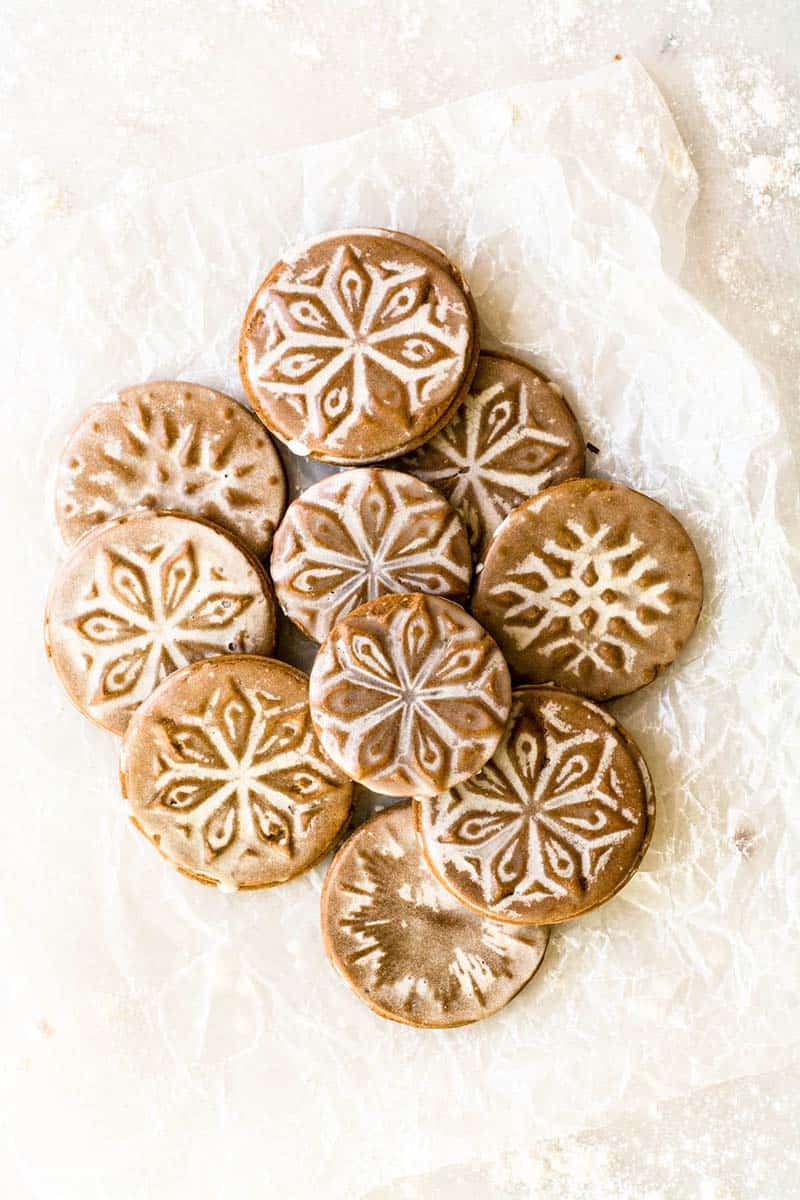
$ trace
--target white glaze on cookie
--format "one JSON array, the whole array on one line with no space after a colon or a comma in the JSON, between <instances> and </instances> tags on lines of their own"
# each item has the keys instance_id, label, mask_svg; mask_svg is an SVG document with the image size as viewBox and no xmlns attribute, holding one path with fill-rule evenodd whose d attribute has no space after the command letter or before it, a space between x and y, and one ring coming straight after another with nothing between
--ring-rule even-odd
<instances>
[{"instance_id":1,"label":"white glaze on cookie","mask_svg":"<svg viewBox=\"0 0 800 1200\"><path fill-rule=\"evenodd\" d=\"M324 750L354 779L385 795L435 795L477 771L491 756L500 740L511 702L508 670L494 640L460 607L437 596L392 595L367 603L337 624L322 647L312 668L310 693L312 713Z\"/></svg>"},{"instance_id":2,"label":"white glaze on cookie","mask_svg":"<svg viewBox=\"0 0 800 1200\"><path fill-rule=\"evenodd\" d=\"M291 504L275 538L271 559L271 572L279 603L291 620L309 636L321 643L338 620L366 601L391 592L427 592L462 600L468 593L471 576L471 555L465 531L456 512L434 489L398 471L370 468L343 472L315 483Z\"/></svg>"},{"instance_id":3,"label":"white glaze on cookie","mask_svg":"<svg viewBox=\"0 0 800 1200\"><path fill-rule=\"evenodd\" d=\"M461 905L433 876L423 858L414 831L410 805L401 804L379 814L357 830L340 850L325 880L321 910L323 935L328 955L358 996L384 1017L421 1027L448 1027L472 1022L497 1012L526 984L540 965L547 945L547 932L540 929L519 930L482 917Z\"/></svg>"}]
</instances>

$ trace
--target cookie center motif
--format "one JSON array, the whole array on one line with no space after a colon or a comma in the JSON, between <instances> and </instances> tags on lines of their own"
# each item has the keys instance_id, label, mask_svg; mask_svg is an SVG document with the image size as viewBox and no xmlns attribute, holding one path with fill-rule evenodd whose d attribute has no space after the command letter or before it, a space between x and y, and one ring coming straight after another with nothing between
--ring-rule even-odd
<instances>
[{"instance_id":1,"label":"cookie center motif","mask_svg":"<svg viewBox=\"0 0 800 1200\"><path fill-rule=\"evenodd\" d=\"M643 549L643 544L634 533L617 531L602 523L594 532L588 530L576 519L565 522L565 545L551 538L544 542L541 554L532 550L489 595L511 597L506 612L507 632L520 650L535 643L538 653L558 658L560 667L578 676L582 664L588 660L596 669L609 674L620 668L630 670L636 657L639 640L648 638L657 627L658 617L671 613L671 587L656 559Z\"/></svg>"},{"instance_id":2,"label":"cookie center motif","mask_svg":"<svg viewBox=\"0 0 800 1200\"><path fill-rule=\"evenodd\" d=\"M362 418L384 419L388 413L402 424L408 424L436 386L463 360L470 334L465 321L454 335L439 319L436 291L428 272L417 265L402 266L390 261L372 262L352 245L342 244L334 253L329 264L297 275L289 267L270 289L265 313L266 341L251 363L251 371L261 387L281 397L289 397L315 437L322 438L336 430L338 441Z\"/></svg>"},{"instance_id":3,"label":"cookie center motif","mask_svg":"<svg viewBox=\"0 0 800 1200\"><path fill-rule=\"evenodd\" d=\"M444 852L479 885L484 901L501 908L506 897L523 897L529 901L571 897L581 900L610 863L618 847L636 833L640 817L628 801L614 761L620 745L611 732L575 728L554 700L541 706L540 722L517 710L508 734L493 758L478 775L436 802L429 826L430 840L440 844Z\"/></svg>"},{"instance_id":4,"label":"cookie center motif","mask_svg":"<svg viewBox=\"0 0 800 1200\"><path fill-rule=\"evenodd\" d=\"M187 838L200 836L207 864L235 845L240 855L268 847L293 858L297 839L305 835L327 794L339 785L315 751L315 742L306 703L286 707L278 697L263 691L249 691L231 682L222 685L201 709L178 723L168 718L158 722L157 745L158 771L151 805L170 810Z\"/></svg>"}]
</instances>

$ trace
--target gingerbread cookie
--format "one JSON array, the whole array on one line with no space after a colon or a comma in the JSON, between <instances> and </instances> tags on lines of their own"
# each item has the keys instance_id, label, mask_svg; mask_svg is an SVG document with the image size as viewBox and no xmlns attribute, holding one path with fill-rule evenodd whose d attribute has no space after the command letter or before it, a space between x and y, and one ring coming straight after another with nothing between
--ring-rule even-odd
<instances>
[{"instance_id":1,"label":"gingerbread cookie","mask_svg":"<svg viewBox=\"0 0 800 1200\"><path fill-rule=\"evenodd\" d=\"M139 512L111 520L80 540L58 570L48 600L45 623L47 651L72 702L94 722L118 734L124 731L132 713L166 675L189 662L228 651L271 653L275 636L275 610L269 582L257 560L224 531L206 521L174 513Z\"/></svg>"},{"instance_id":2,"label":"gingerbread cookie","mask_svg":"<svg viewBox=\"0 0 800 1200\"><path fill-rule=\"evenodd\" d=\"M347 466L379 461L414 448L433 435L446 422L466 394L478 357L478 326L474 305L461 275L439 250L416 238L380 229L357 229L316 238L274 265L251 302L243 323L239 355L241 378L253 407L271 431L297 453Z\"/></svg>"},{"instance_id":3,"label":"gingerbread cookie","mask_svg":"<svg viewBox=\"0 0 800 1200\"><path fill-rule=\"evenodd\" d=\"M512 509L545 488L584 473L584 441L575 417L558 389L529 366L506 355L482 351L466 401L440 432L398 464L442 492L464 519L475 553L482 557L496 528Z\"/></svg>"},{"instance_id":4,"label":"gingerbread cookie","mask_svg":"<svg viewBox=\"0 0 800 1200\"><path fill-rule=\"evenodd\" d=\"M484 915L519 924L551 924L570 919L603 903L623 887L639 866L652 834L655 810L650 774L637 747L618 723L594 703L555 688L524 688L515 691L510 722L496 753L479 774L434 799L414 801L415 822L422 839L425 855L439 879L458 899Z\"/></svg>"},{"instance_id":5,"label":"gingerbread cookie","mask_svg":"<svg viewBox=\"0 0 800 1200\"><path fill-rule=\"evenodd\" d=\"M205 518L236 534L258 557L266 554L285 505L285 486L281 462L267 432L255 417L229 397L211 389L183 382L157 382L124 389L112 399L95 404L84 413L64 447L56 481L56 518L64 540L69 546L87 531L123 513L142 508L178 511Z\"/></svg>"},{"instance_id":6,"label":"gingerbread cookie","mask_svg":"<svg viewBox=\"0 0 800 1200\"><path fill-rule=\"evenodd\" d=\"M567 481L529 500L510 514L491 542L473 600L472 611L498 641L515 673L532 682L554 682L598 700L628 694L648 683L677 656L694 629L702 607L703 583L701 566L694 546L680 523L660 504L619 484L593 479Z\"/></svg>"},{"instance_id":7,"label":"gingerbread cookie","mask_svg":"<svg viewBox=\"0 0 800 1200\"><path fill-rule=\"evenodd\" d=\"M352 799L352 783L324 756L310 722L307 675L285 664L258 656L232 654L194 663L169 676L136 712L124 736L121 759L122 791L131 806L133 821L167 858L184 873L227 890L271 886L285 882L312 866L329 848L348 820Z\"/></svg>"},{"instance_id":8,"label":"gingerbread cookie","mask_svg":"<svg viewBox=\"0 0 800 1200\"><path fill-rule=\"evenodd\" d=\"M468 1024L497 1012L519 993L541 965L549 935L544 929L518 929L483 918L462 905L433 876L424 860L414 830L410 804L404 803L379 813L356 831L339 850L326 876L321 903L322 934L329 959L359 997L381 1016L420 1028L441 1028Z\"/></svg>"},{"instance_id":9,"label":"gingerbread cookie","mask_svg":"<svg viewBox=\"0 0 800 1200\"><path fill-rule=\"evenodd\" d=\"M311 486L290 505L275 538L271 559L271 572L278 600L286 615L307 635L321 643L337 621L364 602L392 592L426 592L464 601L470 586L472 563L466 532L456 512L438 492L413 477L388 469L364 468L332 475Z\"/></svg>"},{"instance_id":10,"label":"gingerbread cookie","mask_svg":"<svg viewBox=\"0 0 800 1200\"><path fill-rule=\"evenodd\" d=\"M310 698L312 717L324 750L351 778L384 795L436 795L473 774L491 757L501 737L510 707L510 684L507 666L495 642L462 608L440 596L387 595L361 606L338 623L322 646L311 671Z\"/></svg>"}]
</instances>

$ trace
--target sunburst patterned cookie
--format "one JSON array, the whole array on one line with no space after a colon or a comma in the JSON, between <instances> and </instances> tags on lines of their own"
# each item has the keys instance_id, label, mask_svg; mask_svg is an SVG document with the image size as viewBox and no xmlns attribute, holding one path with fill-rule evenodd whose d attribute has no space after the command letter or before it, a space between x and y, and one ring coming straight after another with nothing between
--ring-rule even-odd
<instances>
[{"instance_id":1,"label":"sunburst patterned cookie","mask_svg":"<svg viewBox=\"0 0 800 1200\"><path fill-rule=\"evenodd\" d=\"M419 445L443 425L466 394L478 357L478 329L474 305L461 275L439 250L416 238L385 230L356 229L315 239L274 265L247 309L241 336L239 361L242 380L251 403L271 431L297 453L347 466L379 461Z\"/></svg>"},{"instance_id":2,"label":"sunburst patterned cookie","mask_svg":"<svg viewBox=\"0 0 800 1200\"><path fill-rule=\"evenodd\" d=\"M697 552L682 525L659 503L618 483L580 478L549 489L515 509L497 531L491 542L472 602L472 612L496 638L515 674L532 683L554 682L600 701L629 693L645 685L674 660L694 630L703 602L703 574Z\"/></svg>"},{"instance_id":3,"label":"sunburst patterned cookie","mask_svg":"<svg viewBox=\"0 0 800 1200\"><path fill-rule=\"evenodd\" d=\"M466 533L458 514L436 490L401 472L379 468L363 468L332 475L309 487L289 508L275 538L271 559L271 572L278 601L289 618L309 637L322 642L337 621L362 603L388 593L422 591L464 601L472 576L472 561Z\"/></svg>"},{"instance_id":4,"label":"sunburst patterned cookie","mask_svg":"<svg viewBox=\"0 0 800 1200\"><path fill-rule=\"evenodd\" d=\"M48 600L45 623L46 647L69 698L92 720L115 733L123 733L132 713L166 675L190 662L229 651L271 653L275 637L275 609L269 582L258 561L226 532L208 522L178 514L141 512L111 520L80 540L58 569Z\"/></svg>"},{"instance_id":5,"label":"sunburst patterned cookie","mask_svg":"<svg viewBox=\"0 0 800 1200\"><path fill-rule=\"evenodd\" d=\"M650 776L641 753L619 723L594 704L571 693L552 688L522 688L515 691L510 721L495 755L477 775L434 799L414 801L415 818L427 859L441 881L462 901L485 915L520 924L552 924L577 916L610 898L629 880L641 861L652 833L656 808Z\"/></svg>"},{"instance_id":6,"label":"sunburst patterned cookie","mask_svg":"<svg viewBox=\"0 0 800 1200\"><path fill-rule=\"evenodd\" d=\"M325 757L310 722L307 677L295 668L268 658L232 654L195 663L169 676L135 715L126 732L121 753L121 788L131 807L134 822L172 863L186 874L228 890L272 886L284 882L312 866L327 850L349 817L353 784Z\"/></svg>"},{"instance_id":7,"label":"sunburst patterned cookie","mask_svg":"<svg viewBox=\"0 0 800 1200\"><path fill-rule=\"evenodd\" d=\"M350 777L383 795L435 795L476 772L492 755L500 739L509 712L511 692L507 666L494 640L459 606L440 597L414 594L385 596L361 606L336 625L318 653L311 673L310 696L312 716L325 751Z\"/></svg>"},{"instance_id":8,"label":"sunburst patterned cookie","mask_svg":"<svg viewBox=\"0 0 800 1200\"><path fill-rule=\"evenodd\" d=\"M139 508L180 511L207 519L235 534L258 556L266 555L286 501L282 465L270 437L258 419L225 394L194 384L182 382L156 382L126 388L113 397L87 408L68 439L59 462L56 484L56 517L65 543L72 544L84 533L121 514Z\"/></svg>"},{"instance_id":9,"label":"sunburst patterned cookie","mask_svg":"<svg viewBox=\"0 0 800 1200\"><path fill-rule=\"evenodd\" d=\"M322 934L329 958L357 995L381 1016L417 1027L450 1027L470 1023L499 1011L526 985L541 964L548 943L546 929L519 929L482 917L460 904L437 880L424 861L414 830L410 804L404 803L384 811L360 827L339 850L326 876L321 903Z\"/></svg>"},{"instance_id":10,"label":"sunburst patterned cookie","mask_svg":"<svg viewBox=\"0 0 800 1200\"><path fill-rule=\"evenodd\" d=\"M399 466L439 489L463 517L475 553L482 557L495 530L512 509L542 489L584 473L584 441L575 417L558 388L526 364L504 354L482 352L467 398L447 425L428 442L399 462Z\"/></svg>"}]
</instances>

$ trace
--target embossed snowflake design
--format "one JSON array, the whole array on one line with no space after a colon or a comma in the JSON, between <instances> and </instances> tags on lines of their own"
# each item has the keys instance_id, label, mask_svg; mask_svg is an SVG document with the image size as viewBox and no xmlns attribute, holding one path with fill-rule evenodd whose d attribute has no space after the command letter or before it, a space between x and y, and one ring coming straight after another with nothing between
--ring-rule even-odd
<instances>
[{"instance_id":1,"label":"embossed snowflake design","mask_svg":"<svg viewBox=\"0 0 800 1200\"><path fill-rule=\"evenodd\" d=\"M391 592L423 592L463 598L468 592L471 574L470 551L457 515L437 493L397 471L363 470L331 477L310 489L289 508L273 551L271 569L279 600L290 618L319 642L342 617L363 602Z\"/></svg>"},{"instance_id":2,"label":"embossed snowflake design","mask_svg":"<svg viewBox=\"0 0 800 1200\"><path fill-rule=\"evenodd\" d=\"M508 732L492 760L476 776L436 800L422 812L423 835L436 861L448 863L471 878L478 886L484 902L499 912L515 904L565 898L581 903L621 845L635 834L641 814L631 806L613 761L621 746L612 732L576 728L554 700L541 705L538 722L517 705Z\"/></svg>"},{"instance_id":3,"label":"embossed snowflake design","mask_svg":"<svg viewBox=\"0 0 800 1200\"><path fill-rule=\"evenodd\" d=\"M158 773L150 806L169 811L188 844L200 837L205 864L211 864L229 850L237 859L248 853L260 854L266 846L289 859L293 858L330 791L342 786L319 756L306 702L287 707L278 697L264 691L245 689L228 680L198 710L178 722L166 719L158 723L157 745Z\"/></svg>"},{"instance_id":4,"label":"embossed snowflake design","mask_svg":"<svg viewBox=\"0 0 800 1200\"><path fill-rule=\"evenodd\" d=\"M419 478L437 487L458 511L466 524L472 546L482 551L495 529L514 507L553 481L555 463L570 447L569 440L540 427L536 422L522 384L507 385L496 383L482 391L470 395L451 421L431 440L405 460L405 466Z\"/></svg>"},{"instance_id":5,"label":"embossed snowflake design","mask_svg":"<svg viewBox=\"0 0 800 1200\"><path fill-rule=\"evenodd\" d=\"M135 555L105 546L99 555L94 580L83 603L84 611L69 622L80 638L88 672L86 691L89 706L130 705L148 695L159 681L180 666L226 649L245 649L240 619L255 599L253 592L240 592L223 581L202 577L198 567L198 551L189 539L175 549L165 542Z\"/></svg>"},{"instance_id":6,"label":"embossed snowflake design","mask_svg":"<svg viewBox=\"0 0 800 1200\"><path fill-rule=\"evenodd\" d=\"M433 607L436 598L414 597L385 614L380 631L369 617L357 613L336 628L317 659L312 676L312 695L320 713L319 727L324 748L348 773L382 793L433 795L445 789L450 780L471 772L465 763L487 761L500 737L508 709L502 697L508 680L502 657L494 643L466 613L456 617ZM458 613L457 606L437 601Z\"/></svg>"},{"instance_id":7,"label":"embossed snowflake design","mask_svg":"<svg viewBox=\"0 0 800 1200\"><path fill-rule=\"evenodd\" d=\"M336 901L336 932L344 967L364 991L393 1013L409 1020L432 1019L443 1022L480 1017L508 998L536 968L547 941L538 931L519 933L467 910L435 880L422 858L406 806L387 817L379 837L361 839L339 881Z\"/></svg>"},{"instance_id":8,"label":"embossed snowflake design","mask_svg":"<svg viewBox=\"0 0 800 1200\"><path fill-rule=\"evenodd\" d=\"M647 640L661 616L670 614L670 583L656 559L644 550L642 541L631 531L622 537L606 523L589 533L578 520L565 521L565 545L551 538L544 542L541 553L532 550L489 594L506 602L504 631L521 650L533 645L538 653L558 659L560 669L577 675L586 661L603 673L632 669L638 650L638 639Z\"/></svg>"},{"instance_id":9,"label":"embossed snowflake design","mask_svg":"<svg viewBox=\"0 0 800 1200\"><path fill-rule=\"evenodd\" d=\"M289 400L316 440L335 433L339 443L361 419L394 420L406 426L434 389L462 367L469 336L466 320L454 334L439 319L437 294L425 266L372 261L352 245L341 244L327 263L298 274L288 267L277 282L269 285L265 311L265 348L251 365L253 377L264 390Z\"/></svg>"}]
</instances>

